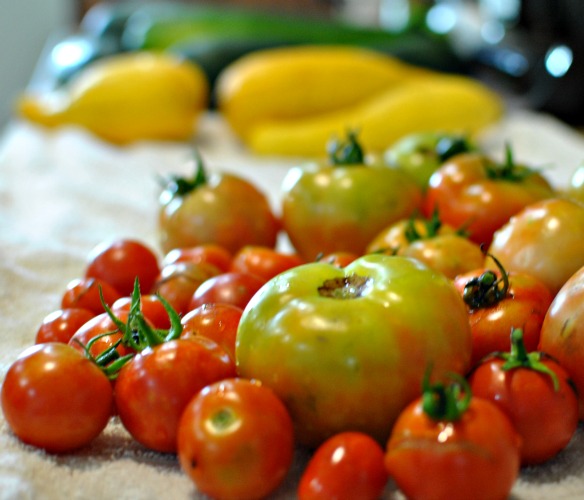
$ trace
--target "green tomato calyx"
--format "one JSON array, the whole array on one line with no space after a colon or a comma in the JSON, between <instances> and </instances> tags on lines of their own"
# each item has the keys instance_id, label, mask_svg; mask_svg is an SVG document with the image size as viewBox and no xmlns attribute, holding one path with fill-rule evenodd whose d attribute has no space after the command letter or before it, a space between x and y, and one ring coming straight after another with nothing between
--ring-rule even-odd
<instances>
[{"instance_id":1,"label":"green tomato calyx","mask_svg":"<svg viewBox=\"0 0 584 500\"><path fill-rule=\"evenodd\" d=\"M185 196L199 187L207 183L207 176L204 163L201 156L196 149L193 152L195 167L194 175L190 178L184 177L177 175L171 175L167 178L163 178L160 183L164 185L165 197L171 199L177 196Z\"/></svg>"},{"instance_id":2,"label":"green tomato calyx","mask_svg":"<svg viewBox=\"0 0 584 500\"><path fill-rule=\"evenodd\" d=\"M476 149L465 136L452 136L446 135L439 139L436 145L435 150L436 153L440 162L443 163L457 154L465 153L474 151Z\"/></svg>"},{"instance_id":3,"label":"green tomato calyx","mask_svg":"<svg viewBox=\"0 0 584 500\"><path fill-rule=\"evenodd\" d=\"M449 385L441 382L430 384L429 380L431 371L427 369L423 383L422 406L423 410L427 416L436 421L442 421L453 422L459 420L464 413L469 407L472 396L470 386L464 377L456 373L447 374L450 381Z\"/></svg>"},{"instance_id":4,"label":"green tomato calyx","mask_svg":"<svg viewBox=\"0 0 584 500\"><path fill-rule=\"evenodd\" d=\"M559 382L557 374L547 366L541 362L544 354L538 351L528 353L525 347L523 336L523 329L513 328L510 335L511 341L511 348L509 352L505 353L496 353L496 356L506 361L501 368L506 371L518 368L524 368L540 372L550 377L555 391L559 391Z\"/></svg>"},{"instance_id":5,"label":"green tomato calyx","mask_svg":"<svg viewBox=\"0 0 584 500\"><path fill-rule=\"evenodd\" d=\"M105 302L101 287L99 287L100 300L105 311L115 325L116 330L104 333L93 338L86 344L80 344L87 358L96 363L109 379L115 380L122 367L134 357L135 353L143 350L148 347L153 347L168 341L180 338L183 328L180 316L174 309L169 302L159 295L158 296L169 317L170 323L170 329L155 329L149 325L140 308L140 290L138 278L135 278L129 313L126 322L122 321ZM96 357L91 354L91 347L101 338L121 331L122 337ZM117 349L120 345L128 346L134 353L123 356L120 355Z\"/></svg>"},{"instance_id":6,"label":"green tomato calyx","mask_svg":"<svg viewBox=\"0 0 584 500\"><path fill-rule=\"evenodd\" d=\"M331 164L336 166L349 165L360 165L364 164L364 152L361 146L357 140L357 132L353 131L348 131L346 141L332 140L327 147L327 150Z\"/></svg>"},{"instance_id":7,"label":"green tomato calyx","mask_svg":"<svg viewBox=\"0 0 584 500\"><path fill-rule=\"evenodd\" d=\"M355 274L351 274L347 276L329 279L324 281L324 282L318 289L319 296L337 299L352 299L361 297L370 284L371 278L362 276Z\"/></svg>"},{"instance_id":8,"label":"green tomato calyx","mask_svg":"<svg viewBox=\"0 0 584 500\"><path fill-rule=\"evenodd\" d=\"M510 284L508 274L498 259L489 254L488 255L496 264L500 273L501 277L499 278L494 270L487 270L477 277L472 278L465 284L463 292L463 301L472 309L477 309L493 307L508 296Z\"/></svg>"},{"instance_id":9,"label":"green tomato calyx","mask_svg":"<svg viewBox=\"0 0 584 500\"><path fill-rule=\"evenodd\" d=\"M405 231L405 238L411 243L423 239L430 239L437 236L442 225L438 212L438 209L436 208L429 219L419 219L415 217L409 217ZM423 226L423 230L421 233L416 226L416 221L421 222Z\"/></svg>"},{"instance_id":10,"label":"green tomato calyx","mask_svg":"<svg viewBox=\"0 0 584 500\"><path fill-rule=\"evenodd\" d=\"M507 143L505 150L505 159L504 163L499 164L495 162L488 162L485 167L487 178L494 180L503 180L513 182L521 182L536 172L535 170L526 166L515 163L513 156L512 148Z\"/></svg>"}]
</instances>

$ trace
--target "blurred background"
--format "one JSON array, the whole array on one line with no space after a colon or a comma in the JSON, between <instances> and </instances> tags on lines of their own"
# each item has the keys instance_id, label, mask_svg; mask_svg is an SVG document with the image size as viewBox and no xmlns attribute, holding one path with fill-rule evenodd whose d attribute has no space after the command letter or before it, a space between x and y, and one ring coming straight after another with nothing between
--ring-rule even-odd
<instances>
[{"instance_id":1,"label":"blurred background","mask_svg":"<svg viewBox=\"0 0 584 500\"><path fill-rule=\"evenodd\" d=\"M552 113L568 123L578 126L584 125L584 31L580 26L584 13L584 0L217 0L206 4L226 8L237 7L258 9L293 16L324 18L387 31L393 35L406 34L421 28L435 36L438 44L446 43L448 54L441 44L441 59L433 61L425 46L416 53L409 44L405 58L450 71L468 72L490 83L514 101L530 108ZM92 0L30 0L26 1L0 0L2 11L0 18L0 127L10 119L14 100L29 83L37 84L48 75L39 75L39 62L51 57L50 50L64 38L79 42L75 37L88 12L99 10L101 6L118 9L117 13L137 9L152 3L176 4L181 2L143 2L118 0L99 2ZM204 2L193 1L182 2L191 5Z\"/></svg>"}]
</instances>

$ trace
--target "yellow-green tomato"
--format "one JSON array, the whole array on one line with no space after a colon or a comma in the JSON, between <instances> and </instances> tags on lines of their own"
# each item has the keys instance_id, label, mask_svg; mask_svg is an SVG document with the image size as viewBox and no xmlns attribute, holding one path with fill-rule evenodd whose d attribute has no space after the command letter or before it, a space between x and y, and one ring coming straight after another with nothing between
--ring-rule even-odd
<instances>
[{"instance_id":1,"label":"yellow-green tomato","mask_svg":"<svg viewBox=\"0 0 584 500\"><path fill-rule=\"evenodd\" d=\"M298 441L308 446L316 446L335 433L348 430L365 432L384 444L396 418L405 405L419 395L424 373L431 366L433 376L439 377L448 372L466 373L470 363L471 337L468 314L460 295L446 277L415 260L403 257L376 254L363 256L342 269L326 263L309 263L287 271L269 281L252 299L244 311L237 334L236 349L237 368L240 376L257 379L274 390L287 406L294 421Z\"/></svg>"},{"instance_id":2,"label":"yellow-green tomato","mask_svg":"<svg viewBox=\"0 0 584 500\"><path fill-rule=\"evenodd\" d=\"M362 255L367 245L384 227L403 218L407 218L420 208L422 203L422 192L411 176L401 169L388 167L378 160L370 160L366 158L354 134L350 133L345 143L333 143L328 161L323 163L311 163L291 169L282 182L282 225L296 251L307 261L315 260L319 256L341 251Z\"/></svg>"},{"instance_id":3,"label":"yellow-green tomato","mask_svg":"<svg viewBox=\"0 0 584 500\"><path fill-rule=\"evenodd\" d=\"M467 137L457 134L438 132L416 132L403 137L391 146L384 154L384 161L389 165L401 168L414 178L424 192L427 188L430 177L445 161L457 154L477 150Z\"/></svg>"},{"instance_id":4,"label":"yellow-green tomato","mask_svg":"<svg viewBox=\"0 0 584 500\"><path fill-rule=\"evenodd\" d=\"M421 207L421 190L407 174L399 169L388 167L380 164L338 165L309 164L291 169L283 181L282 224L297 252L307 260L314 260L318 255L341 251L346 251L362 255L368 243L386 226L403 218L407 218Z\"/></svg>"}]
</instances>

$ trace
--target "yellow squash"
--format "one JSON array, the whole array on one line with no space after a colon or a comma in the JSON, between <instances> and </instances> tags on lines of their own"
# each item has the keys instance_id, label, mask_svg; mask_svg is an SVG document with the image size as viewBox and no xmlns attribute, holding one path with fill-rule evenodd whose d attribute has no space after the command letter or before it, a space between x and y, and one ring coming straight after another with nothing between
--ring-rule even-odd
<instances>
[{"instance_id":1,"label":"yellow squash","mask_svg":"<svg viewBox=\"0 0 584 500\"><path fill-rule=\"evenodd\" d=\"M485 127L499 120L503 112L503 104L500 96L477 81L463 76L435 74L413 79L376 94L352 107L292 120L266 120L255 124L250 129L245 141L252 151L259 154L306 156L323 156L326 152L324 146L331 138L344 136L349 129L358 130L361 143L366 150L379 153L407 134L435 130L467 134L471 136Z\"/></svg>"},{"instance_id":2,"label":"yellow squash","mask_svg":"<svg viewBox=\"0 0 584 500\"><path fill-rule=\"evenodd\" d=\"M246 139L256 124L272 121L283 121L306 118L353 106L374 95L395 87L409 80L431 74L427 70L404 63L386 54L354 46L306 45L260 50L244 56L227 67L219 76L216 87L217 106L237 135Z\"/></svg>"},{"instance_id":3,"label":"yellow squash","mask_svg":"<svg viewBox=\"0 0 584 500\"><path fill-rule=\"evenodd\" d=\"M140 140L188 140L195 131L196 120L201 112L207 108L209 97L209 84L203 71L195 64L168 54L144 52L135 52L111 56L97 61L83 70L66 86L52 93L39 95L25 94L17 103L17 112L24 118L41 125L52 128L64 125L77 125L85 128L105 140L117 144L125 144Z\"/></svg>"}]
</instances>

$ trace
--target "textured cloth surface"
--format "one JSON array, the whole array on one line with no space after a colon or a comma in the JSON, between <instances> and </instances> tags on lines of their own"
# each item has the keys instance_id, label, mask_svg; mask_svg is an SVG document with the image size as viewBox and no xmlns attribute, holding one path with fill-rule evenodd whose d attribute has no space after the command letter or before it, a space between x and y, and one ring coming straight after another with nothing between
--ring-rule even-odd
<instances>
[{"instance_id":1,"label":"textured cloth surface","mask_svg":"<svg viewBox=\"0 0 584 500\"><path fill-rule=\"evenodd\" d=\"M83 274L86 256L93 246L105 239L116 237L133 237L157 247L156 220L157 215L158 177L170 173L191 174L189 145L144 143L120 149L96 140L79 129L66 129L47 133L23 123L11 123L3 133L0 148L0 382L16 356L33 342L36 331L44 316L57 308L67 282ZM136 444L115 419L93 444L78 452L63 456L51 456L22 444L12 436L0 414L0 499L140 499L170 498L180 500L198 498L195 487L181 471L174 456L153 453ZM544 168L556 185L565 185L574 169L584 160L584 142L577 133L551 118L528 113L511 115L481 138L482 144L496 155L502 156L505 142L512 144L517 159ZM203 118L195 143L209 169L232 171L250 179L268 194L277 212L281 180L289 167L301 163L303 159L255 158L246 153L234 139L218 116L210 114ZM523 470L513 490L513 499L584 498L584 437L581 428L567 449L548 464ZM298 452L294 465L285 483L273 497L294 498L294 488L306 459L304 452ZM401 498L391 483L387 489L387 498Z\"/></svg>"}]
</instances>

